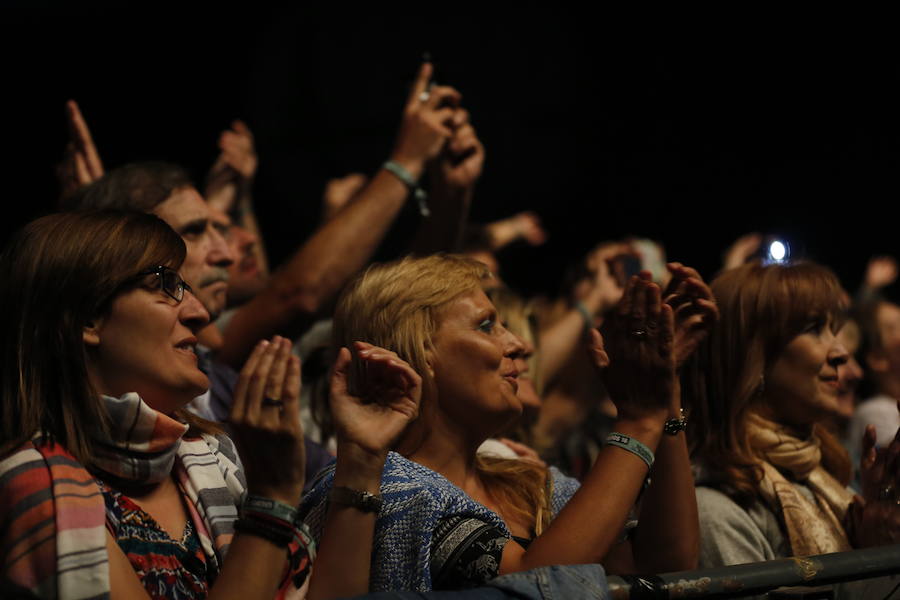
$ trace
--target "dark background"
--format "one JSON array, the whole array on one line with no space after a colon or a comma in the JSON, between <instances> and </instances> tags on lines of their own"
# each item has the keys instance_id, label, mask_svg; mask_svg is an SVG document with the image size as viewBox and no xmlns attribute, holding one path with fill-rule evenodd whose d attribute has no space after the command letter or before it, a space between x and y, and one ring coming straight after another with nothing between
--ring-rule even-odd
<instances>
[{"instance_id":1,"label":"dark background","mask_svg":"<svg viewBox=\"0 0 900 600\"><path fill-rule=\"evenodd\" d=\"M256 190L257 205L271 255L276 263L312 231L318 222L319 200L325 179L354 171L372 172L387 158L406 92L424 50L434 56L437 82L458 88L487 149L486 170L477 190L472 219L483 223L528 208L540 214L551 237L543 249L513 248L503 255L507 278L525 291L553 290L563 269L599 241L632 233L664 240L670 258L696 265L708 276L718 268L722 251L737 236L751 230L784 235L807 254L833 267L848 287L855 287L871 254L898 253L895 214L900 135L897 44L887 15L700 14L632 15L578 11L567 5L485 3L393 5L362 9L338 2L321 7L203 6L6 5L2 10L4 177L7 212L0 233L3 239L32 217L51 210L57 193L53 170L67 139L63 106L68 97L79 101L107 168L137 159L162 158L186 165L200 179L217 154L216 137L236 116L245 119L256 134L260 165ZM381 257L403 247L397 235Z\"/></svg>"}]
</instances>

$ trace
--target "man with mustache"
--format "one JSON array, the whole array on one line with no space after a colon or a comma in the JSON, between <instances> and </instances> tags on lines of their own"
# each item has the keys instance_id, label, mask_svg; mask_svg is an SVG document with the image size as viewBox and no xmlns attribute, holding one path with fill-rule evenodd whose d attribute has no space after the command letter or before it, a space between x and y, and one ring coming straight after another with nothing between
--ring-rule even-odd
<instances>
[{"instance_id":1,"label":"man with mustache","mask_svg":"<svg viewBox=\"0 0 900 600\"><path fill-rule=\"evenodd\" d=\"M198 192L186 171L177 165L161 162L142 162L127 165L112 170L73 196L66 202L67 208L113 208L153 213L164 221L182 237L186 245L187 253L181 272L214 320L225 307L227 290L228 268L235 260L224 236L225 232L213 217L213 210Z\"/></svg>"}]
</instances>

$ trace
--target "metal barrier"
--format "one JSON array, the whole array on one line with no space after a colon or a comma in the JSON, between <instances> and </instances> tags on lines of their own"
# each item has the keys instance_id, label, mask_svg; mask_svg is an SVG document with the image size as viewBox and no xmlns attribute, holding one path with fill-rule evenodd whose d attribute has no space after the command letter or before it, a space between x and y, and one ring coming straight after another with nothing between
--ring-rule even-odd
<instances>
[{"instance_id":1,"label":"metal barrier","mask_svg":"<svg viewBox=\"0 0 900 600\"><path fill-rule=\"evenodd\" d=\"M790 558L716 568L677 572L650 576L608 576L609 585L613 600L638 600L686 598L735 598L763 594L783 586L820 586L842 582L860 580L900 573L900 544L894 545L798 558Z\"/></svg>"}]
</instances>

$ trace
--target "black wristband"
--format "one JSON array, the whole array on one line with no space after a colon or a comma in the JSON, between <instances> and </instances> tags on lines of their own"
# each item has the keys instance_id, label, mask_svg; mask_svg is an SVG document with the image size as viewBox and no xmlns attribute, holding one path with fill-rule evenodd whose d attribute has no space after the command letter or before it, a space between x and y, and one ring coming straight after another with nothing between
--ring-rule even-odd
<instances>
[{"instance_id":1,"label":"black wristband","mask_svg":"<svg viewBox=\"0 0 900 600\"><path fill-rule=\"evenodd\" d=\"M235 531L252 535L263 538L281 547L287 548L294 537L294 533L291 528L275 525L270 522L266 522L248 515L246 515L235 522L234 527Z\"/></svg>"}]
</instances>

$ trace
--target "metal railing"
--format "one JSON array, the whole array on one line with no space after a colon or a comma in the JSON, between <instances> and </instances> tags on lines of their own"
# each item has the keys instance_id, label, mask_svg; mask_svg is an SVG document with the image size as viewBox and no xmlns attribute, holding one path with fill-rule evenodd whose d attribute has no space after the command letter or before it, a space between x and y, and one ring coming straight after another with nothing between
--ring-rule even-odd
<instances>
[{"instance_id":1,"label":"metal railing","mask_svg":"<svg viewBox=\"0 0 900 600\"><path fill-rule=\"evenodd\" d=\"M784 586L822 586L843 582L860 580L900 573L900 544L845 552L783 559L723 567L670 573L650 576L609 576L608 581L613 600L631 600L685 598L736 598L763 594Z\"/></svg>"}]
</instances>

